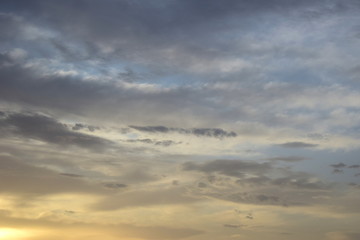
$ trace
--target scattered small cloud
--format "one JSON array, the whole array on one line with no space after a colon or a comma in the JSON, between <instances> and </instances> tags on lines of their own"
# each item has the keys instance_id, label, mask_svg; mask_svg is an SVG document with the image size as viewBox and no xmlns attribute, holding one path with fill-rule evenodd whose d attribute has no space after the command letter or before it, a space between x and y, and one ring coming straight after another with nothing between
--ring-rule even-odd
<instances>
[{"instance_id":1,"label":"scattered small cloud","mask_svg":"<svg viewBox=\"0 0 360 240\"><path fill-rule=\"evenodd\" d=\"M69 177L80 178L84 176L82 175L70 173L61 173L59 174L65 176Z\"/></svg>"},{"instance_id":2,"label":"scattered small cloud","mask_svg":"<svg viewBox=\"0 0 360 240\"><path fill-rule=\"evenodd\" d=\"M157 146L161 146L168 147L168 146L182 144L182 142L181 141L177 141L167 140L162 140L144 139L128 139L130 140L126 140L126 142L133 143L141 143L152 144Z\"/></svg>"},{"instance_id":3,"label":"scattered small cloud","mask_svg":"<svg viewBox=\"0 0 360 240\"><path fill-rule=\"evenodd\" d=\"M198 171L206 173L212 173L217 172L225 175L238 177L242 176L246 173L263 173L269 171L273 166L269 163L261 163L251 162L236 160L216 160L203 163L186 162L182 166L184 171Z\"/></svg>"},{"instance_id":4,"label":"scattered small cloud","mask_svg":"<svg viewBox=\"0 0 360 240\"><path fill-rule=\"evenodd\" d=\"M268 158L265 160L273 161L277 161L292 162L296 162L300 161L307 160L307 158L298 156L288 156L284 157L278 157Z\"/></svg>"},{"instance_id":5,"label":"scattered small cloud","mask_svg":"<svg viewBox=\"0 0 360 240\"><path fill-rule=\"evenodd\" d=\"M237 135L234 131L229 132L219 128L194 128L190 129L180 128L171 128L163 126L129 126L129 127L137 130L143 132L160 133L164 133L175 132L183 134L191 134L200 137L212 137L217 138L232 137L236 137Z\"/></svg>"},{"instance_id":6,"label":"scattered small cloud","mask_svg":"<svg viewBox=\"0 0 360 240\"><path fill-rule=\"evenodd\" d=\"M80 123L76 123L72 128L72 130L76 130L74 131L85 129L89 130L90 132L94 132L95 130L99 130L100 128L100 127L89 125L84 124Z\"/></svg>"},{"instance_id":7,"label":"scattered small cloud","mask_svg":"<svg viewBox=\"0 0 360 240\"><path fill-rule=\"evenodd\" d=\"M128 185L120 183L116 183L110 182L108 183L103 183L103 186L107 187L105 188L115 189L119 189L128 187Z\"/></svg>"},{"instance_id":8,"label":"scattered small cloud","mask_svg":"<svg viewBox=\"0 0 360 240\"><path fill-rule=\"evenodd\" d=\"M278 144L276 145L282 147L287 148L313 148L318 146L318 144L315 144L303 142L287 142L282 144Z\"/></svg>"},{"instance_id":9,"label":"scattered small cloud","mask_svg":"<svg viewBox=\"0 0 360 240\"><path fill-rule=\"evenodd\" d=\"M236 224L224 224L223 226L226 228L239 228L244 226L246 225Z\"/></svg>"},{"instance_id":10,"label":"scattered small cloud","mask_svg":"<svg viewBox=\"0 0 360 240\"><path fill-rule=\"evenodd\" d=\"M332 173L336 174L343 173L343 170L339 169L334 169Z\"/></svg>"},{"instance_id":11,"label":"scattered small cloud","mask_svg":"<svg viewBox=\"0 0 360 240\"><path fill-rule=\"evenodd\" d=\"M352 165L348 166L348 168L352 168L356 169L360 168L360 165L356 164L357 165Z\"/></svg>"},{"instance_id":12,"label":"scattered small cloud","mask_svg":"<svg viewBox=\"0 0 360 240\"><path fill-rule=\"evenodd\" d=\"M336 168L343 168L347 166L346 164L342 163L337 163L339 164L334 164L330 165L331 167Z\"/></svg>"}]
</instances>

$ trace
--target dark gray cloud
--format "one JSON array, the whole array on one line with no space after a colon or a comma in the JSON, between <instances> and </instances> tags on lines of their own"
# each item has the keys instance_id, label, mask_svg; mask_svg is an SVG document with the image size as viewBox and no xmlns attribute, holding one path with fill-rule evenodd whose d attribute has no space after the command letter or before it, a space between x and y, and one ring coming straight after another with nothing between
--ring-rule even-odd
<instances>
[{"instance_id":1,"label":"dark gray cloud","mask_svg":"<svg viewBox=\"0 0 360 240\"><path fill-rule=\"evenodd\" d=\"M14 65L1 68L0 71L0 93L2 101L7 101L38 106L45 106L49 108L65 109L70 112L80 111L82 107L85 109L90 105L95 105L96 101L106 98L105 95L111 95L116 91L114 86L105 84L84 82L79 78L66 76L61 76L54 74L43 76L38 74L35 69L26 69L19 65Z\"/></svg>"},{"instance_id":2,"label":"dark gray cloud","mask_svg":"<svg viewBox=\"0 0 360 240\"><path fill-rule=\"evenodd\" d=\"M349 186L360 189L360 184L357 184L352 182L348 184Z\"/></svg>"},{"instance_id":3,"label":"dark gray cloud","mask_svg":"<svg viewBox=\"0 0 360 240\"><path fill-rule=\"evenodd\" d=\"M165 146L165 147L173 145L181 144L183 142L178 142L170 140L161 140L145 139L129 139L131 140L126 140L126 142L137 143L135 142L151 144L158 146Z\"/></svg>"},{"instance_id":4,"label":"dark gray cloud","mask_svg":"<svg viewBox=\"0 0 360 240\"><path fill-rule=\"evenodd\" d=\"M158 132L162 133L166 133L170 131L176 131L176 129L170 128L163 126L128 126L131 128L135 129L139 131L148 132L156 133Z\"/></svg>"},{"instance_id":5,"label":"dark gray cloud","mask_svg":"<svg viewBox=\"0 0 360 240\"><path fill-rule=\"evenodd\" d=\"M138 130L138 131L156 133L162 133L175 132L183 134L192 134L196 136L214 137L217 138L232 137L236 137L237 135L234 131L228 132L222 129L218 128L194 128L190 129L178 128L171 128L163 126L128 126L131 128Z\"/></svg>"},{"instance_id":6,"label":"dark gray cloud","mask_svg":"<svg viewBox=\"0 0 360 240\"><path fill-rule=\"evenodd\" d=\"M314 179L310 177L292 176L288 176L290 177L276 178L272 180L271 179L271 184L281 187L288 187L292 189L298 189L317 190L322 190L329 189L330 185L322 181L318 180L314 180Z\"/></svg>"},{"instance_id":7,"label":"dark gray cloud","mask_svg":"<svg viewBox=\"0 0 360 240\"><path fill-rule=\"evenodd\" d=\"M92 132L96 131L94 130L99 130L100 128L96 126L93 126L80 123L76 123L72 128L72 130L73 130L77 131L75 130L87 129Z\"/></svg>"},{"instance_id":8,"label":"dark gray cloud","mask_svg":"<svg viewBox=\"0 0 360 240\"><path fill-rule=\"evenodd\" d=\"M187 162L182 165L183 170L188 171L194 171L204 173L197 182L197 188L194 188L194 194L239 203L247 203L259 205L274 205L278 206L305 205L313 204L327 195L333 188L333 184L321 180L310 174L302 172L296 172L289 169L277 168L272 164L267 162L265 163L249 162L234 160L217 160L200 163ZM205 183L207 188L200 188L199 183ZM246 219L252 219L251 213Z\"/></svg>"},{"instance_id":9,"label":"dark gray cloud","mask_svg":"<svg viewBox=\"0 0 360 240\"><path fill-rule=\"evenodd\" d=\"M114 81L104 81L100 78L96 81L88 81L81 76L63 75L54 72L45 74L35 67L25 67L17 63L10 65L4 62L4 66L0 69L0 101L7 102L38 108L52 109L51 111L74 114L86 115L88 117L95 117L98 119L112 121L121 120L125 122L142 123L145 121L154 122L159 122L159 115L167 116L171 119L178 119L177 115L180 108L192 112L192 118L203 118L202 114L211 115L215 113L210 109L205 111L201 105L208 104L205 96L201 101L202 95L207 95L208 93L202 92L189 88L185 88L181 87L172 89L168 91L156 91L133 87L127 87ZM225 137L230 136L234 136L237 134L219 129L194 129L194 134L201 136ZM142 112L140 117L138 112Z\"/></svg>"},{"instance_id":10,"label":"dark gray cloud","mask_svg":"<svg viewBox=\"0 0 360 240\"><path fill-rule=\"evenodd\" d=\"M20 22L13 14L0 12L0 28L3 33L2 35L1 33L0 41L7 41L11 39L13 40L14 38L18 33L19 28L20 26Z\"/></svg>"},{"instance_id":11,"label":"dark gray cloud","mask_svg":"<svg viewBox=\"0 0 360 240\"><path fill-rule=\"evenodd\" d=\"M339 173L343 173L344 171L340 169L335 169L331 172L335 174Z\"/></svg>"},{"instance_id":12,"label":"dark gray cloud","mask_svg":"<svg viewBox=\"0 0 360 240\"><path fill-rule=\"evenodd\" d=\"M214 68L221 66L221 61L240 57L254 56L266 56L284 51L285 47L279 47L277 43L265 50L252 47L252 39L228 40L241 38L241 32L255 34L257 30L263 31L264 18L271 21L275 14L281 16L291 10L291 16L299 16L298 12L306 12L316 10L317 15L321 15L321 9L332 9L338 11L338 0L324 1L324 4L307 0L302 2L281 0L263 1L229 1L225 4L214 1L171 1L167 3L142 1L136 2L107 0L100 3L93 1L81 1L75 4L68 0L60 3L36 0L29 4L19 1L6 1L2 4L4 11L13 13L3 15L4 21L2 32L7 33L12 29L18 29L17 38L22 40L17 46L29 50L30 59L36 58L55 59L60 61L53 71L65 68L80 70L92 60L99 62L96 66L90 65L89 73L108 73L113 77L112 81L134 82L137 74L133 68L126 66L112 76L106 66L117 67L113 65L121 60L122 65L141 65L146 68L150 65L157 65L149 71L167 75L169 67L172 72L193 71L197 63L208 66L209 59L214 59ZM233 110L240 108L227 103L240 103L244 106L251 103L258 107L269 100L267 93L257 91L256 97L244 86L245 91L219 96L219 92L207 90L206 94L201 91L194 91L184 88L161 94L140 94L135 91L125 90L113 83L87 81L78 76L67 77L48 74L35 76L31 69L14 66L2 70L0 95L3 100L63 109L73 113L89 112L89 108L97 108L98 116L105 112L116 115L111 109L121 109L121 117L136 119L133 110L143 106L142 111L149 113L156 108L154 115L158 116L163 114L172 115L181 109L193 116L201 115L206 112L202 117L208 121L218 117L228 121L248 117L244 112ZM242 82L254 78L254 74L242 73L246 76L230 76L233 81ZM225 134L198 128L194 134L217 136ZM269 94L277 99L279 95L284 96L284 91ZM219 39L221 33L234 37ZM356 1L349 1L343 6L353 6ZM148 82L157 82L154 77L144 80ZM189 81L181 79L181 84L193 81L193 77ZM33 36L27 36L32 28ZM268 123L271 116L262 121ZM58 52L66 56L62 59ZM215 73L214 79L220 79ZM239 96L244 96L242 100L238 100ZM28 61L27 67L33 62ZM16 27L9 27L10 23ZM257 119L264 119L262 115ZM131 124L145 124L140 122ZM31 29L27 24L33 25Z\"/></svg>"},{"instance_id":13,"label":"dark gray cloud","mask_svg":"<svg viewBox=\"0 0 360 240\"><path fill-rule=\"evenodd\" d=\"M107 188L113 189L117 189L126 188L128 185L120 183L108 182L110 183L103 183L103 185Z\"/></svg>"},{"instance_id":14,"label":"dark gray cloud","mask_svg":"<svg viewBox=\"0 0 360 240\"><path fill-rule=\"evenodd\" d=\"M275 196L270 196L262 194L256 196L257 200L261 201L259 202L265 202L263 201L267 202L268 201L277 202L279 201L279 197Z\"/></svg>"},{"instance_id":15,"label":"dark gray cloud","mask_svg":"<svg viewBox=\"0 0 360 240\"><path fill-rule=\"evenodd\" d=\"M224 224L223 226L227 228L239 228L243 226L244 226L246 225L236 224Z\"/></svg>"},{"instance_id":16,"label":"dark gray cloud","mask_svg":"<svg viewBox=\"0 0 360 240\"><path fill-rule=\"evenodd\" d=\"M318 146L318 144L315 144L303 142L287 142L282 144L278 144L276 145L282 147L287 148L313 148Z\"/></svg>"},{"instance_id":17,"label":"dark gray cloud","mask_svg":"<svg viewBox=\"0 0 360 240\"><path fill-rule=\"evenodd\" d=\"M360 165L356 164L355 165L351 165L347 167L350 168L354 168L355 169L360 168Z\"/></svg>"},{"instance_id":18,"label":"dark gray cloud","mask_svg":"<svg viewBox=\"0 0 360 240\"><path fill-rule=\"evenodd\" d=\"M226 199L235 202L241 202L257 204L263 205L261 204L268 205L282 205L284 204L282 200L281 200L279 196L271 195L263 193L249 192L238 192L230 194L224 198Z\"/></svg>"},{"instance_id":19,"label":"dark gray cloud","mask_svg":"<svg viewBox=\"0 0 360 240\"><path fill-rule=\"evenodd\" d=\"M337 163L339 164L334 164L330 165L331 167L336 168L343 168L347 166L346 164L342 163Z\"/></svg>"},{"instance_id":20,"label":"dark gray cloud","mask_svg":"<svg viewBox=\"0 0 360 240\"><path fill-rule=\"evenodd\" d=\"M184 171L198 171L206 173L219 173L225 175L237 177L241 177L247 173L264 173L270 170L273 166L269 163L262 163L250 162L235 160L215 160L211 161L197 164L198 163L187 162L182 165Z\"/></svg>"},{"instance_id":21,"label":"dark gray cloud","mask_svg":"<svg viewBox=\"0 0 360 240\"><path fill-rule=\"evenodd\" d=\"M69 173L61 173L59 174L65 176L69 177L80 178L85 176L77 174Z\"/></svg>"},{"instance_id":22,"label":"dark gray cloud","mask_svg":"<svg viewBox=\"0 0 360 240\"><path fill-rule=\"evenodd\" d=\"M100 150L109 147L113 144L111 141L98 137L70 131L67 126L48 116L35 113L9 113L6 117L0 120L0 127L4 130L23 137L35 139L63 146L73 146L73 145L94 150Z\"/></svg>"},{"instance_id":23,"label":"dark gray cloud","mask_svg":"<svg viewBox=\"0 0 360 240\"><path fill-rule=\"evenodd\" d=\"M297 156L287 156L285 157L278 157L268 158L265 160L273 161L277 161L292 162L296 162L305 160L308 158Z\"/></svg>"}]
</instances>

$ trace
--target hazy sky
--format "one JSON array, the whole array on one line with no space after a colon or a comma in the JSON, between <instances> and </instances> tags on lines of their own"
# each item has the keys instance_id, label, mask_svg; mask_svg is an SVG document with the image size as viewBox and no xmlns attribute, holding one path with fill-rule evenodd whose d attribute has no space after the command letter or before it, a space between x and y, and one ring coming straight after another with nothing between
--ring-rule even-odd
<instances>
[{"instance_id":1,"label":"hazy sky","mask_svg":"<svg viewBox=\"0 0 360 240\"><path fill-rule=\"evenodd\" d=\"M219 240L313 240L359 240L360 234L360 0L61 0L1 0L0 7L0 239L13 240Z\"/></svg>"}]
</instances>

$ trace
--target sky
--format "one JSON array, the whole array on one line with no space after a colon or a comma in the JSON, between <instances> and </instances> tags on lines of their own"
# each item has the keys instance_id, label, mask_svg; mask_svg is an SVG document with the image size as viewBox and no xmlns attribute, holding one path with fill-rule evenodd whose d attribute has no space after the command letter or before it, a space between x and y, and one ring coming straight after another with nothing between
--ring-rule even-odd
<instances>
[{"instance_id":1,"label":"sky","mask_svg":"<svg viewBox=\"0 0 360 240\"><path fill-rule=\"evenodd\" d=\"M13 240L218 240L232 239L239 240L359 240L360 233L360 2L356 0L150 0L1 0L0 8L0 239Z\"/></svg>"}]
</instances>

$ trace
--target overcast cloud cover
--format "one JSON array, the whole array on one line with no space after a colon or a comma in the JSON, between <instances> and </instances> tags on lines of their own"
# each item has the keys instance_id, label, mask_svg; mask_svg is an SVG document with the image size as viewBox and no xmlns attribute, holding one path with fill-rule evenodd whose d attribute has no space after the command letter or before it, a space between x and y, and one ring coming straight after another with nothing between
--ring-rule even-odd
<instances>
[{"instance_id":1,"label":"overcast cloud cover","mask_svg":"<svg viewBox=\"0 0 360 240\"><path fill-rule=\"evenodd\" d=\"M89 240L93 239L116 240L188 239L295 240L311 239L330 240L359 240L360 213L360 2L356 0L223 0L61 0L1 0L0 9L0 238L20 240Z\"/></svg>"}]
</instances>

